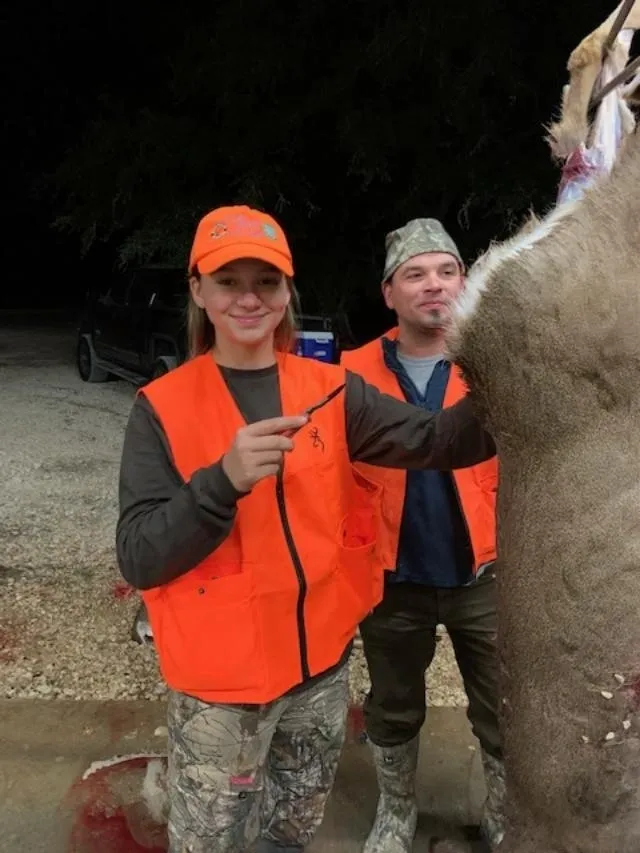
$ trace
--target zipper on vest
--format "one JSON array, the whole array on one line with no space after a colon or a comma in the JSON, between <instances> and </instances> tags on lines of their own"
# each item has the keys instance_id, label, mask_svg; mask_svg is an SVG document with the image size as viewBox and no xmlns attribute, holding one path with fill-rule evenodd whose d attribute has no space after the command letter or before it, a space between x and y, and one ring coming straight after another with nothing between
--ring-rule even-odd
<instances>
[{"instance_id":1,"label":"zipper on vest","mask_svg":"<svg viewBox=\"0 0 640 853\"><path fill-rule=\"evenodd\" d=\"M302 678L303 682L310 678L308 655L307 640L304 619L304 607L307 590L307 583L302 564L289 523L284 496L283 477L283 465L276 478L276 497L284 535L296 574L299 586L299 591L296 611Z\"/></svg>"}]
</instances>

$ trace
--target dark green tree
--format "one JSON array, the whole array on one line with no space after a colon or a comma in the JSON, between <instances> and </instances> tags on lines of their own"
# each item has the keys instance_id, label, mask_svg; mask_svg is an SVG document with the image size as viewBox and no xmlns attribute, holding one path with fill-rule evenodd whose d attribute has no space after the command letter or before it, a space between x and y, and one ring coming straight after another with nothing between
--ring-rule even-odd
<instances>
[{"instance_id":1,"label":"dark green tree","mask_svg":"<svg viewBox=\"0 0 640 853\"><path fill-rule=\"evenodd\" d=\"M558 178L543 139L543 123L550 119L565 79L564 67L569 50L598 19L601 11L567 10L547 0L525 10L503 2L433 4L412 0L391 4L382 0L266 3L262 0L239 0L212 5L190 22L188 13L158 50L167 51L152 84L140 89L123 81L96 99L95 115L49 179L58 209L55 227L77 237L85 254L102 242L115 246L120 264L160 260L184 264L196 219L214 205L243 202L264 207L281 219L292 241L305 308L333 312L377 305L384 234L413 216L435 215L445 222L470 260L494 237L502 237L533 206L539 210L553 202Z\"/></svg>"}]
</instances>

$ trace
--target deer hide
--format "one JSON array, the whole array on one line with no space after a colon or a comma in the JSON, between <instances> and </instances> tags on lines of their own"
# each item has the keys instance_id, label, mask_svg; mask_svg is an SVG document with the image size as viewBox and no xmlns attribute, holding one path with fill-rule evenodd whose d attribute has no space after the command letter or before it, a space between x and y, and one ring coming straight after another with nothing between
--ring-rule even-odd
<instances>
[{"instance_id":1,"label":"deer hide","mask_svg":"<svg viewBox=\"0 0 640 853\"><path fill-rule=\"evenodd\" d=\"M479 413L495 437L499 453L498 540L499 639L507 781L507 834L499 853L637 853L640 849L640 191L640 133L628 136L610 175L598 179L580 200L558 207L536 226L491 249L473 265L449 335L450 354L464 372Z\"/></svg>"},{"instance_id":2,"label":"deer hide","mask_svg":"<svg viewBox=\"0 0 640 853\"><path fill-rule=\"evenodd\" d=\"M581 143L586 145L589 131L588 114L588 106L596 83L602 68L603 47L618 13L619 7L595 30L583 39L570 55L567 67L570 77L569 85L564 88L560 121L550 125L547 138L553 157L565 160ZM622 28L633 30L640 29L640 0L636 0ZM613 53L614 61L621 71L628 59L628 50L617 40ZM633 128L632 116L628 115L626 132L631 132Z\"/></svg>"}]
</instances>

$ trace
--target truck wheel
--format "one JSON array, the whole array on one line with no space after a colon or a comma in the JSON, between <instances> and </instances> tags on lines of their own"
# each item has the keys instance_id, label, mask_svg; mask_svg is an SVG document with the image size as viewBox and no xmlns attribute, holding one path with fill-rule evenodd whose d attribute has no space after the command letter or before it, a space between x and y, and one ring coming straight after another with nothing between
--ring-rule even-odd
<instances>
[{"instance_id":1,"label":"truck wheel","mask_svg":"<svg viewBox=\"0 0 640 853\"><path fill-rule=\"evenodd\" d=\"M97 365L96 355L88 335L81 335L78 340L76 358L78 372L82 380L86 382L106 382L109 378L109 373Z\"/></svg>"},{"instance_id":2,"label":"truck wheel","mask_svg":"<svg viewBox=\"0 0 640 853\"><path fill-rule=\"evenodd\" d=\"M177 366L177 361L175 357L171 356L160 356L154 364L152 374L152 379L156 379L168 373Z\"/></svg>"}]
</instances>

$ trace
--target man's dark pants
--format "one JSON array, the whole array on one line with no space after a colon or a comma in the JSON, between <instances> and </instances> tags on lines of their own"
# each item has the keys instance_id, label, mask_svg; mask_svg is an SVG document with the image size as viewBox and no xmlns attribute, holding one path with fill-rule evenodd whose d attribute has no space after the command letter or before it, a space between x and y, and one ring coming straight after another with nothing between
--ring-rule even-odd
<instances>
[{"instance_id":1,"label":"man's dark pants","mask_svg":"<svg viewBox=\"0 0 640 853\"><path fill-rule=\"evenodd\" d=\"M371 692L363 704L367 734L375 745L388 747L407 743L420 732L426 716L425 673L432 661L436 650L436 629L439 624L445 625L450 636L469 702L468 715L474 733L485 751L496 758L502 758L499 724L496 587L495 575L491 566L479 579L470 585L449 589L439 589L418 584L387 581L383 600L361 626L361 634L372 685Z\"/></svg>"}]
</instances>

